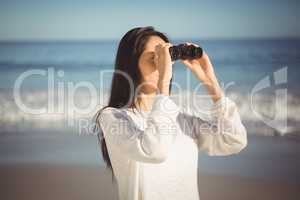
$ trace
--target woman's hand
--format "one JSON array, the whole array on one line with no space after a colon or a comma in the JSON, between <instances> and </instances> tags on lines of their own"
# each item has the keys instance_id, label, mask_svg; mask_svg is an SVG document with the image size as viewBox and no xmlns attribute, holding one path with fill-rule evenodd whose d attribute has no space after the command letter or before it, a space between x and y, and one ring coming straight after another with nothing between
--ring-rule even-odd
<instances>
[{"instance_id":1,"label":"woman's hand","mask_svg":"<svg viewBox=\"0 0 300 200\"><path fill-rule=\"evenodd\" d=\"M164 43L166 44L160 44L155 47L155 56L154 61L159 73L158 90L159 88L160 93L164 94L169 95L169 89L170 81L172 77L172 64L175 63L171 61L171 57L169 51L169 47L173 46L169 43Z\"/></svg>"},{"instance_id":2,"label":"woman's hand","mask_svg":"<svg viewBox=\"0 0 300 200\"><path fill-rule=\"evenodd\" d=\"M223 93L220 87L217 79L215 75L213 67L211 63L208 55L203 51L203 54L201 58L194 59L190 60L189 59L183 60L181 60L182 63L193 72L193 73L205 86L212 98L214 102L215 102L220 99L223 95ZM191 43L187 43L185 44L197 46L198 48L198 45Z\"/></svg>"}]
</instances>

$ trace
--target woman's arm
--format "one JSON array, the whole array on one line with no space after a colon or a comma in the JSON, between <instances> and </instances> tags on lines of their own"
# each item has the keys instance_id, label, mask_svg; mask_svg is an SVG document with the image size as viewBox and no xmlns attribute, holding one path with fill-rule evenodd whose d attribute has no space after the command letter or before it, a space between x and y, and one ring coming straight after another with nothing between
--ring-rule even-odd
<instances>
[{"instance_id":1,"label":"woman's arm","mask_svg":"<svg viewBox=\"0 0 300 200\"><path fill-rule=\"evenodd\" d=\"M113 108L107 108L101 113L100 122L104 137L105 137L108 147L118 149L119 151L130 159L142 162L159 163L167 159L170 147L172 144L176 136L176 126L175 124L179 109L175 103L167 95L157 94L151 110L147 119L147 126L145 130L139 129L137 125L130 116L128 116L124 110Z\"/></svg>"},{"instance_id":2,"label":"woman's arm","mask_svg":"<svg viewBox=\"0 0 300 200\"><path fill-rule=\"evenodd\" d=\"M234 154L239 152L246 147L247 143L247 134L246 130L241 121L236 104L230 99L226 97L222 97L222 98L214 104L211 110L211 115L210 119L205 119L198 114L195 110L191 109L190 111L184 110L180 112L177 118L178 123L183 133L187 135L193 139L198 146L199 150L204 152L210 155L227 155Z\"/></svg>"},{"instance_id":3,"label":"woman's arm","mask_svg":"<svg viewBox=\"0 0 300 200\"><path fill-rule=\"evenodd\" d=\"M245 128L241 121L236 104L232 100L224 96L216 102L215 102L211 111L211 120L204 120L194 115L186 115L185 121L190 125L190 130L200 150L210 155L229 155L238 153L247 146L247 133Z\"/></svg>"},{"instance_id":4,"label":"woman's arm","mask_svg":"<svg viewBox=\"0 0 300 200\"><path fill-rule=\"evenodd\" d=\"M211 111L212 120L208 121L205 121L198 117L190 115L185 116L186 120L181 119L181 123L184 121L188 124L191 129L193 137L196 137L196 141L199 145L199 149L204 151L210 155L229 155L241 151L247 144L247 135L246 130L241 121L236 104L232 100L225 96L219 85L219 84L215 75L213 67L207 54L204 52L202 58L191 60L181 60L205 86L214 103L213 107Z\"/></svg>"},{"instance_id":5,"label":"woman's arm","mask_svg":"<svg viewBox=\"0 0 300 200\"><path fill-rule=\"evenodd\" d=\"M204 85L208 92L214 102L218 101L224 95L220 87L217 79L214 72L213 66L210 60L208 55L203 51L203 53L202 57L198 59L188 60L181 60L182 63L189 68L196 78ZM197 47L198 45L193 44ZM187 43L190 44L192 43Z\"/></svg>"}]
</instances>

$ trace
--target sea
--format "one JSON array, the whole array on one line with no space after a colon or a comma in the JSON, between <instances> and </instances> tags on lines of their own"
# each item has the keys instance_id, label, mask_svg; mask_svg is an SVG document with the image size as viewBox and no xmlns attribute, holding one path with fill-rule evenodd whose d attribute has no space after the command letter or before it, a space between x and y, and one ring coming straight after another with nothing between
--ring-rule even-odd
<instances>
[{"instance_id":1,"label":"sea","mask_svg":"<svg viewBox=\"0 0 300 200\"><path fill-rule=\"evenodd\" d=\"M9 164L26 164L30 163L86 165L104 165L96 136L92 134L93 117L99 108L106 105L108 100L115 59L119 40L99 40L95 41L0 41L0 165ZM226 175L227 174L266 179L275 179L300 183L300 69L300 39L294 38L289 39L283 38L263 39L178 39L170 42L177 44L184 42L190 42L200 45L210 57L217 77L226 95L236 103L241 119L247 130L249 141L248 147L239 154L226 157L211 157L204 154L199 157L199 168L206 173ZM172 92L171 97L181 106L190 106L185 99L196 96L196 101L192 101L200 115L209 103L205 89L193 74L177 60L173 66Z\"/></svg>"}]
</instances>

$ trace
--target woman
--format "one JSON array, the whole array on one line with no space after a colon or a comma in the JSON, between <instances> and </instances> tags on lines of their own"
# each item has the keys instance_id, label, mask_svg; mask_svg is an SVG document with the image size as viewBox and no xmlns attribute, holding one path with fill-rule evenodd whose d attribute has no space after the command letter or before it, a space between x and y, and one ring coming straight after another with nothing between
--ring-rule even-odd
<instances>
[{"instance_id":1,"label":"woman","mask_svg":"<svg viewBox=\"0 0 300 200\"><path fill-rule=\"evenodd\" d=\"M97 119L102 135L98 135L102 148L102 154L105 162L112 171L118 186L120 200L151 200L176 199L195 200L199 199L197 180L198 176L198 151L202 150L210 155L228 155L240 152L247 144L246 130L241 122L235 103L224 95L219 85L209 58L205 51L201 59L187 60L181 60L184 65L204 84L214 103L212 110L211 121L204 120L184 112L176 105L170 97L172 77L172 63L169 52L170 43L167 37L162 33L157 31L152 27L137 27L126 33L119 43L112 83L110 99L108 105L98 112Z\"/></svg>"}]
</instances>

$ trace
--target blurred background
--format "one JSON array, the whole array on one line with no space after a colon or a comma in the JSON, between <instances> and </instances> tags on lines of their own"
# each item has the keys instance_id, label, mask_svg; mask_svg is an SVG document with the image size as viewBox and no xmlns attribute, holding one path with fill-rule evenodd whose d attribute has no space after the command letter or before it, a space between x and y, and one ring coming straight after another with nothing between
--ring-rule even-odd
<instances>
[{"instance_id":1,"label":"blurred background","mask_svg":"<svg viewBox=\"0 0 300 200\"><path fill-rule=\"evenodd\" d=\"M0 0L0 175L0 199L117 199L116 187L112 185L110 172L105 169L97 139L90 131L93 116L108 100L113 66L119 41L128 30L138 26L152 26L167 35L173 44L184 42L192 42L202 46L210 56L220 83L226 88L226 95L236 102L243 122L248 132L249 144L240 154L226 157L208 157L200 152L199 161L199 182L201 199L218 199L222 198L241 199L299 199L300 175L300 95L299 91L300 59L300 2L296 0L264 0L240 1L236 0L220 1L209 0L165 1L144 1L56 0ZM175 62L173 79L181 88L173 86L174 100L178 102L196 88L199 82L181 63ZM41 112L35 114L28 112L27 108ZM199 108L206 103L199 99Z\"/></svg>"}]
</instances>

